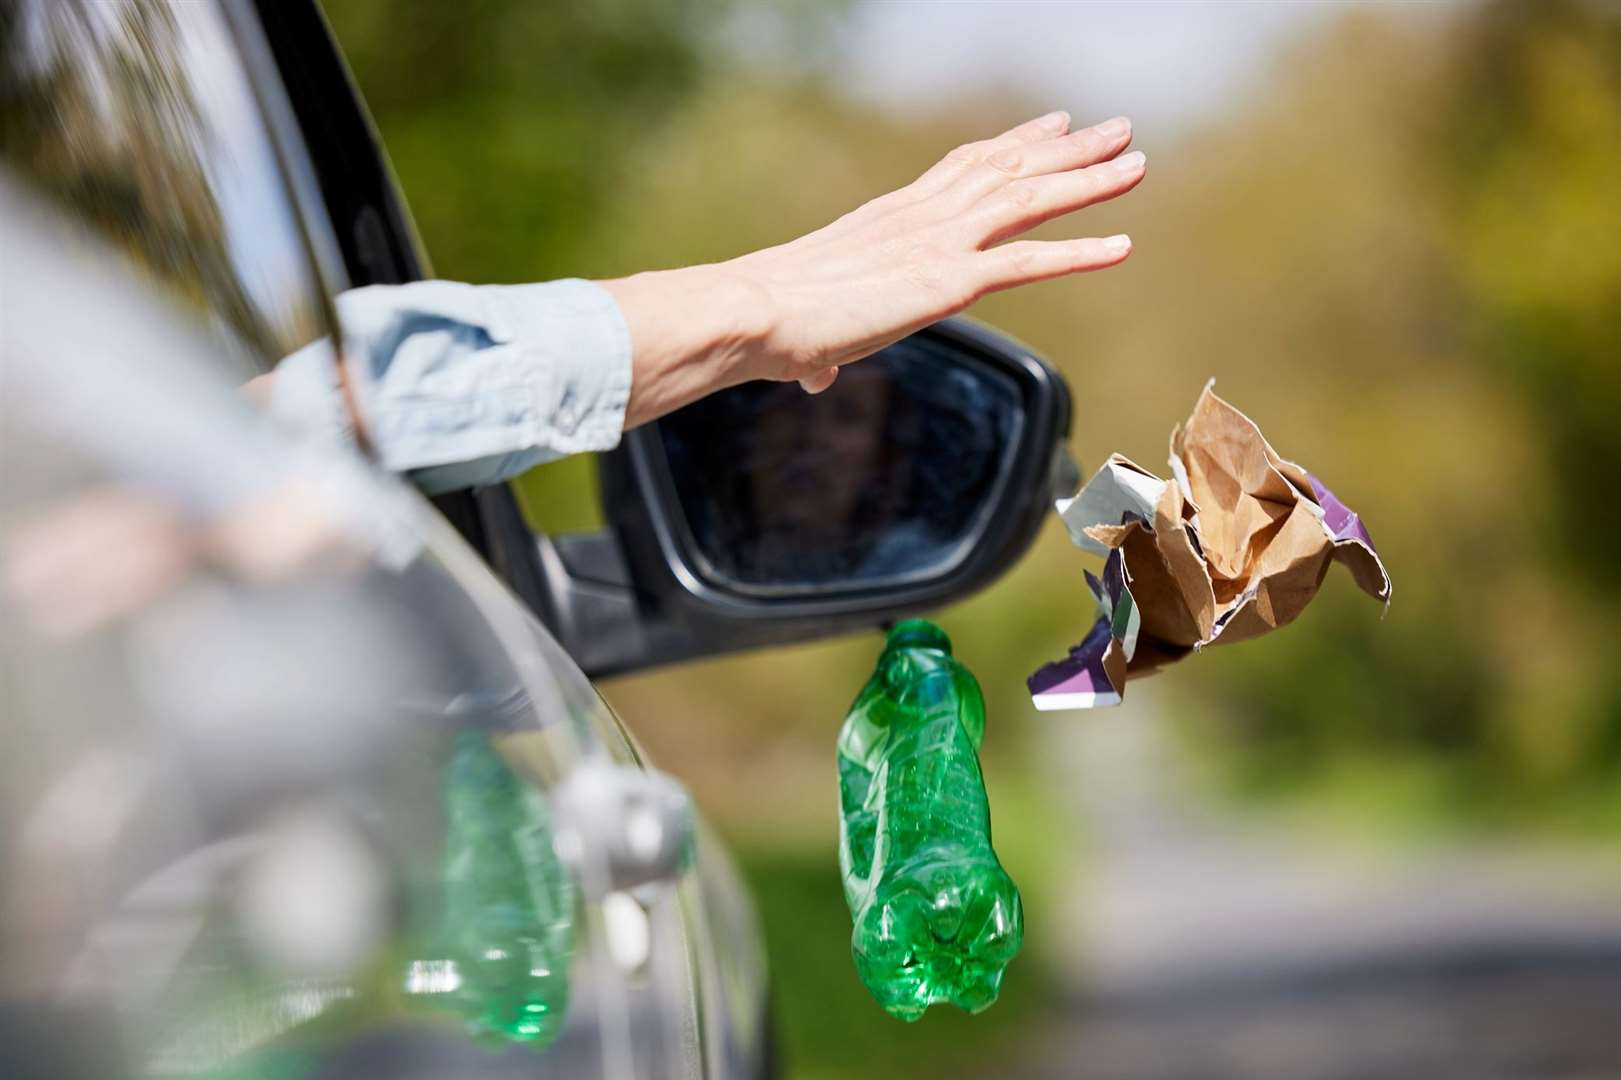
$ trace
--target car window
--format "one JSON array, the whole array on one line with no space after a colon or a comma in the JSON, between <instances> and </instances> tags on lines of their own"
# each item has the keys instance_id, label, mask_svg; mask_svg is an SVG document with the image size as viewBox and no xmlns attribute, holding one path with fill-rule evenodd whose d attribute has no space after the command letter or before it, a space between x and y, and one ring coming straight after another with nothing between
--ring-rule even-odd
<instances>
[{"instance_id":1,"label":"car window","mask_svg":"<svg viewBox=\"0 0 1621 1080\"><path fill-rule=\"evenodd\" d=\"M174 301L191 308L219 331L215 359L239 380L270 369L278 359L329 332L325 300L265 124L219 3L203 0L174 4L161 0L17 0L0 20L0 159L87 235L120 249Z\"/></svg>"},{"instance_id":2,"label":"car window","mask_svg":"<svg viewBox=\"0 0 1621 1080\"><path fill-rule=\"evenodd\" d=\"M0 404L0 868L0 1029L28 1032L8 1041L7 1056L61 1076L277 1075L287 1054L354 1076L492 1076L701 1075L698 994L684 912L696 911L690 874L673 890L616 885L602 847L576 845L566 865L550 830L563 820L559 792L588 767L633 763L609 711L567 656L420 496L330 447L302 446L252 412L214 363L212 344L129 274L115 253L68 253L57 216L0 171L0 221L12 258L0 261L0 355L7 391ZM527 1044L488 1018L544 1003L561 1025ZM555 918L534 935L512 906L532 902ZM517 976L507 966L513 940L527 951ZM82 1047L113 1056L116 1064L73 1057ZM612 819L616 803L586 809ZM506 1053L479 1048L474 1031Z\"/></svg>"}]
</instances>

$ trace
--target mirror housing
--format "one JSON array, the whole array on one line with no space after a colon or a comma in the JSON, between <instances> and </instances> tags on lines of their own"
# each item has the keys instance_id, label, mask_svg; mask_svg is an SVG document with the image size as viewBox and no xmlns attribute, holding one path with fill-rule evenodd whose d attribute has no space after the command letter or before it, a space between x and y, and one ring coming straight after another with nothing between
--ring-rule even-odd
<instances>
[{"instance_id":1,"label":"mirror housing","mask_svg":"<svg viewBox=\"0 0 1621 1080\"><path fill-rule=\"evenodd\" d=\"M611 528L600 533L536 538L534 564L507 576L589 676L604 676L686 659L823 637L877 626L961 599L995 581L1031 546L1056 497L1073 493L1079 474L1066 449L1072 403L1062 375L1028 348L980 323L958 317L922 329L861 363L861 378L842 378L820 397L808 398L790 383L737 386L626 434L619 448L599 458L599 491ZM861 549L856 555L820 558L814 517L829 517L829 498L836 509L863 500L863 526L826 534ZM782 474L811 469L840 478L848 497L778 481ZM770 556L728 558L755 527L778 546ZM875 518L869 509L874 485L903 491ZM801 553L793 550L795 530L809 531ZM841 438L844 450L829 457L827 441ZM934 461L949 452L959 456L942 466ZM903 431L895 423L901 412L911 419ZM896 455L886 449L897 441L907 446ZM1001 420L975 420L997 410ZM879 452L884 460L856 465Z\"/></svg>"}]
</instances>

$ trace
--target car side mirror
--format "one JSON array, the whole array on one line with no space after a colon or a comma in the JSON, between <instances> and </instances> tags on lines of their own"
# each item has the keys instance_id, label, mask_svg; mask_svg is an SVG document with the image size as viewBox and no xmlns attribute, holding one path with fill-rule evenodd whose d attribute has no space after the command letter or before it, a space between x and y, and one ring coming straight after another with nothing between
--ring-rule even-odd
<instances>
[{"instance_id":1,"label":"car side mirror","mask_svg":"<svg viewBox=\"0 0 1621 1080\"><path fill-rule=\"evenodd\" d=\"M610 530L585 536L538 537L538 574L527 589L544 619L588 675L607 675L688 658L816 638L877 625L961 599L999 577L1030 547L1057 494L1073 493L1078 474L1064 447L1070 424L1070 397L1062 375L1026 347L976 322L955 318L930 326L841 371L832 388L807 396L796 384L759 382L730 388L629 433L619 448L600 459L599 481Z\"/></svg>"}]
</instances>

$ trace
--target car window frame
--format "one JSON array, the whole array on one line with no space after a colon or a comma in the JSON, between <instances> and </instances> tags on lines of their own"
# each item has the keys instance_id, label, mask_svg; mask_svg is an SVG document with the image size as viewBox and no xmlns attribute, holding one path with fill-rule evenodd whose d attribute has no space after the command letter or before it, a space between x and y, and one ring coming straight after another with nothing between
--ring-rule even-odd
<instances>
[{"instance_id":1,"label":"car window frame","mask_svg":"<svg viewBox=\"0 0 1621 1080\"><path fill-rule=\"evenodd\" d=\"M345 289L381 284L404 284L432 277L430 265L378 133L321 9L315 0L223 0L238 38L247 44L240 50L292 173L294 195L314 236L330 237L330 262L325 268L333 297ZM434 495L429 501L531 609L544 591L536 577L530 533L507 484Z\"/></svg>"}]
</instances>

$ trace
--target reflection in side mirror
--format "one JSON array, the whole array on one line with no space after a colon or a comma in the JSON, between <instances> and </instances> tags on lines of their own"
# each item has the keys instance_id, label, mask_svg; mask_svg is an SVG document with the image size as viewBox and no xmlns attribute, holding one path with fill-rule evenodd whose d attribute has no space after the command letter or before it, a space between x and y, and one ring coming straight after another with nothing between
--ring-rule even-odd
<instances>
[{"instance_id":1,"label":"reflection in side mirror","mask_svg":"<svg viewBox=\"0 0 1621 1080\"><path fill-rule=\"evenodd\" d=\"M954 318L925 329L842 371L831 390L807 396L794 384L757 383L731 388L628 434L620 448L601 458L602 497L612 531L585 536L537 538L537 562L516 584L586 672L601 676L677 660L863 629L960 599L1004 573L1035 539L1057 490L1072 491L1076 472L1064 448L1070 421L1070 397L1060 374L1025 347L975 322Z\"/></svg>"},{"instance_id":2,"label":"reflection in side mirror","mask_svg":"<svg viewBox=\"0 0 1621 1080\"><path fill-rule=\"evenodd\" d=\"M832 389L808 396L794 383L752 383L704 400L659 424L659 437L691 548L706 578L741 594L765 597L868 590L938 577L966 559L1018 450L1025 416L1017 384L1005 371L966 356L949 361L927 340L909 339L842 371Z\"/></svg>"}]
</instances>

